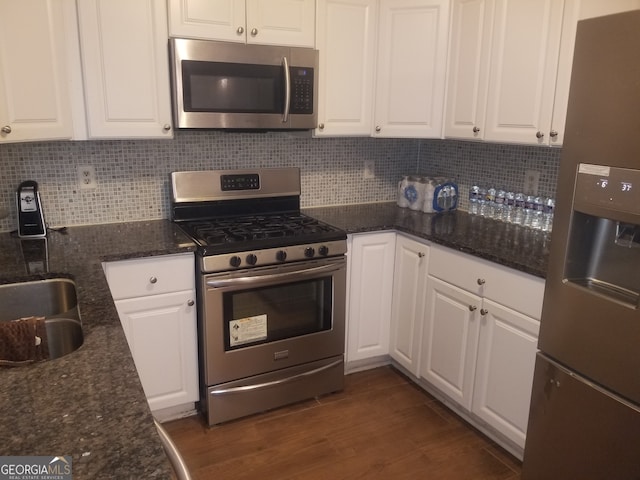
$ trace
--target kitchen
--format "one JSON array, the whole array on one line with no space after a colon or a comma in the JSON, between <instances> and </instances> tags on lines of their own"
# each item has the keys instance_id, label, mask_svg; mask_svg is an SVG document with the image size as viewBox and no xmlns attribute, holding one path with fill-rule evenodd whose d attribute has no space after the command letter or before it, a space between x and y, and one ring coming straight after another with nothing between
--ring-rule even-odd
<instances>
[{"instance_id":1,"label":"kitchen","mask_svg":"<svg viewBox=\"0 0 640 480\"><path fill-rule=\"evenodd\" d=\"M470 142L448 139L313 138L307 133L269 133L175 132L174 140L95 140L88 142L52 142L7 144L0 146L3 169L9 176L2 186L4 199L1 209L10 217L0 221L3 231L15 230L14 202L15 186L26 178L36 178L40 183L47 220L51 226L62 226L169 218L169 172L179 170L199 170L232 168L296 166L301 168L302 184L302 207L391 201L395 200L397 180L404 174L413 171L434 171L455 177L463 189L474 182L519 187L527 169L541 171L539 193L550 196L554 194L561 149L486 142ZM83 165L95 166L97 187L93 189L78 188L77 171ZM374 178L363 179L364 161L373 161Z\"/></svg>"}]
</instances>

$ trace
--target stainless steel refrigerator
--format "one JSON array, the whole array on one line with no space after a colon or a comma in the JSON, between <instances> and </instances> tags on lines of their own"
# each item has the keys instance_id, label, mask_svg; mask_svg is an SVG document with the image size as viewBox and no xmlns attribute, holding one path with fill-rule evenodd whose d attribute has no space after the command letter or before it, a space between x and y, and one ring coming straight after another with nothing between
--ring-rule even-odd
<instances>
[{"instance_id":1,"label":"stainless steel refrigerator","mask_svg":"<svg viewBox=\"0 0 640 480\"><path fill-rule=\"evenodd\" d=\"M567 479L640 480L640 10L578 22L566 128L558 181L557 200L542 317L522 475L523 480Z\"/></svg>"}]
</instances>

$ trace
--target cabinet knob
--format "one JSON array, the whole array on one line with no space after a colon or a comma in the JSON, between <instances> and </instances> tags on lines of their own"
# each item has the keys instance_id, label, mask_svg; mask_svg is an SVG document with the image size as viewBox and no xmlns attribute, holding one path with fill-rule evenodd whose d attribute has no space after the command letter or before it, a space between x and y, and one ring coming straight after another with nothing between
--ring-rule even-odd
<instances>
[{"instance_id":1,"label":"cabinet knob","mask_svg":"<svg viewBox=\"0 0 640 480\"><path fill-rule=\"evenodd\" d=\"M1 128L2 133L9 134L12 132L11 126L7 125L6 125Z\"/></svg>"},{"instance_id":2,"label":"cabinet knob","mask_svg":"<svg viewBox=\"0 0 640 480\"><path fill-rule=\"evenodd\" d=\"M423 252L418 252L418 257L421 258L425 257L425 253Z\"/></svg>"},{"instance_id":3,"label":"cabinet knob","mask_svg":"<svg viewBox=\"0 0 640 480\"><path fill-rule=\"evenodd\" d=\"M195 303L195 301L193 300L189 300L187 303L188 306L193 306Z\"/></svg>"},{"instance_id":4,"label":"cabinet knob","mask_svg":"<svg viewBox=\"0 0 640 480\"><path fill-rule=\"evenodd\" d=\"M257 28L253 28L251 31L251 35L255 37L258 33L258 29Z\"/></svg>"},{"instance_id":5,"label":"cabinet knob","mask_svg":"<svg viewBox=\"0 0 640 480\"><path fill-rule=\"evenodd\" d=\"M477 310L477 306L473 305L469 305L468 307L470 312L474 312L473 311Z\"/></svg>"},{"instance_id":6,"label":"cabinet knob","mask_svg":"<svg viewBox=\"0 0 640 480\"><path fill-rule=\"evenodd\" d=\"M476 126L474 126L473 129L473 133L477 133L480 132L480 128Z\"/></svg>"},{"instance_id":7,"label":"cabinet knob","mask_svg":"<svg viewBox=\"0 0 640 480\"><path fill-rule=\"evenodd\" d=\"M376 126L375 129L376 132L380 132L381 131L381 127L380 126Z\"/></svg>"},{"instance_id":8,"label":"cabinet knob","mask_svg":"<svg viewBox=\"0 0 640 480\"><path fill-rule=\"evenodd\" d=\"M489 313L487 309L481 309L480 312L481 315L484 316Z\"/></svg>"},{"instance_id":9,"label":"cabinet knob","mask_svg":"<svg viewBox=\"0 0 640 480\"><path fill-rule=\"evenodd\" d=\"M485 279L479 278L477 280L477 284L481 286L485 284Z\"/></svg>"},{"instance_id":10,"label":"cabinet knob","mask_svg":"<svg viewBox=\"0 0 640 480\"><path fill-rule=\"evenodd\" d=\"M170 124L166 124L163 126L163 130L165 131L169 131L171 130L171 126Z\"/></svg>"},{"instance_id":11,"label":"cabinet knob","mask_svg":"<svg viewBox=\"0 0 640 480\"><path fill-rule=\"evenodd\" d=\"M554 130L551 130L549 134L551 138L556 138L558 136L558 132Z\"/></svg>"},{"instance_id":12,"label":"cabinet knob","mask_svg":"<svg viewBox=\"0 0 640 480\"><path fill-rule=\"evenodd\" d=\"M324 125L323 123L320 123L318 126L319 129L322 130L323 130L325 126Z\"/></svg>"},{"instance_id":13,"label":"cabinet knob","mask_svg":"<svg viewBox=\"0 0 640 480\"><path fill-rule=\"evenodd\" d=\"M238 35L240 35L244 34L244 28L245 27L239 26L236 31Z\"/></svg>"},{"instance_id":14,"label":"cabinet knob","mask_svg":"<svg viewBox=\"0 0 640 480\"><path fill-rule=\"evenodd\" d=\"M538 139L542 139L544 137L544 133L540 131L539 130L536 134L536 136Z\"/></svg>"},{"instance_id":15,"label":"cabinet knob","mask_svg":"<svg viewBox=\"0 0 640 480\"><path fill-rule=\"evenodd\" d=\"M152 285L153 284L157 283L158 280L157 277L153 276L151 277L150 277L149 281Z\"/></svg>"}]
</instances>

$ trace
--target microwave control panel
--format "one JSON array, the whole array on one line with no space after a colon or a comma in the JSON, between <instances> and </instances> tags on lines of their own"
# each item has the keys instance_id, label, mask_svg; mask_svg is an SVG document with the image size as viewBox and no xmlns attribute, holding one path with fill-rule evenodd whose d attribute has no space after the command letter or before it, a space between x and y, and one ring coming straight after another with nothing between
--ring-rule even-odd
<instances>
[{"instance_id":1,"label":"microwave control panel","mask_svg":"<svg viewBox=\"0 0 640 480\"><path fill-rule=\"evenodd\" d=\"M313 109L314 101L313 97L314 79L314 68L293 67L289 68L291 83L291 93L290 114L313 114Z\"/></svg>"}]
</instances>

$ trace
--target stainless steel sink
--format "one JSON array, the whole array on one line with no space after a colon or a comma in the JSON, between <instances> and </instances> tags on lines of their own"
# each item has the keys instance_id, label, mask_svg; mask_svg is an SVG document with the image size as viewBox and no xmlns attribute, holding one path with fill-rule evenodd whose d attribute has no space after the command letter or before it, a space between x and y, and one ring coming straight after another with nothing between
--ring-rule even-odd
<instances>
[{"instance_id":1,"label":"stainless steel sink","mask_svg":"<svg viewBox=\"0 0 640 480\"><path fill-rule=\"evenodd\" d=\"M45 321L50 359L58 358L74 351L83 344L83 335L80 316L78 308L76 287L74 281L64 278L51 279L0 285L0 321L9 321L24 317L39 316L45 317Z\"/></svg>"}]
</instances>

